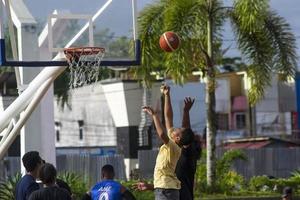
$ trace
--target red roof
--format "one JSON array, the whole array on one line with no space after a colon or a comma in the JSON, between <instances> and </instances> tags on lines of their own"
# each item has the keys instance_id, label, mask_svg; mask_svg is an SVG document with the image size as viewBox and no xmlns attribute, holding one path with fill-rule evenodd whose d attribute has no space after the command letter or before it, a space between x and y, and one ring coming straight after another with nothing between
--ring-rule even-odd
<instances>
[{"instance_id":1,"label":"red roof","mask_svg":"<svg viewBox=\"0 0 300 200\"><path fill-rule=\"evenodd\" d=\"M250 149L257 149L271 146L278 147L289 147L287 148L295 147L299 147L300 145L300 144L289 140L285 140L277 138L267 137L251 137L253 138L248 138L230 139L228 140L222 145L221 146L226 149L241 149L245 148Z\"/></svg>"},{"instance_id":2,"label":"red roof","mask_svg":"<svg viewBox=\"0 0 300 200\"><path fill-rule=\"evenodd\" d=\"M266 146L270 144L272 142L270 141L260 141L258 142L244 142L230 143L224 144L223 148L224 147L226 149L240 149L244 148L253 149L258 149Z\"/></svg>"}]
</instances>

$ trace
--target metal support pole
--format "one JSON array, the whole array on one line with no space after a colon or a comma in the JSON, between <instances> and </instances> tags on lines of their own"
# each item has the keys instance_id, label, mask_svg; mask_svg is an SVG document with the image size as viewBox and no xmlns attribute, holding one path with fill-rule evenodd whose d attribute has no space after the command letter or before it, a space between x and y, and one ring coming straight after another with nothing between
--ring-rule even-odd
<instances>
[{"instance_id":1,"label":"metal support pole","mask_svg":"<svg viewBox=\"0 0 300 200\"><path fill-rule=\"evenodd\" d=\"M3 4L1 0L0 3L0 39L4 39L4 33L3 29L4 25L3 27L4 20L4 17L3 12L4 14Z\"/></svg>"},{"instance_id":2,"label":"metal support pole","mask_svg":"<svg viewBox=\"0 0 300 200\"><path fill-rule=\"evenodd\" d=\"M17 46L16 41L16 37L14 29L13 20L12 22L12 17L10 9L10 5L9 0L5 0L6 12L7 10L8 23L9 33L11 45L13 55L13 59L16 60L18 60ZM14 67L16 79L18 91L19 95L21 92L20 90L21 86L21 80L20 71L18 67Z\"/></svg>"},{"instance_id":3,"label":"metal support pole","mask_svg":"<svg viewBox=\"0 0 300 200\"><path fill-rule=\"evenodd\" d=\"M132 0L132 11L133 27L133 37L135 41L138 37L137 21L137 4L136 0Z\"/></svg>"},{"instance_id":4,"label":"metal support pole","mask_svg":"<svg viewBox=\"0 0 300 200\"><path fill-rule=\"evenodd\" d=\"M0 133L7 126L10 121L10 119L15 118L16 114L17 115L24 110L36 92L41 85L50 78L55 77L55 78L60 74L67 68L65 67L53 67L49 68L46 68L42 71L40 73L29 85L27 89L8 107L5 111L1 113L0 118Z\"/></svg>"},{"instance_id":5,"label":"metal support pole","mask_svg":"<svg viewBox=\"0 0 300 200\"><path fill-rule=\"evenodd\" d=\"M3 143L1 142L2 143L0 147L0 161L4 157L8 149L11 145L17 136L23 126L32 113L39 103L55 79L57 77L51 77L42 84L36 92L31 101L25 110L20 116L20 118L16 124Z\"/></svg>"}]
</instances>

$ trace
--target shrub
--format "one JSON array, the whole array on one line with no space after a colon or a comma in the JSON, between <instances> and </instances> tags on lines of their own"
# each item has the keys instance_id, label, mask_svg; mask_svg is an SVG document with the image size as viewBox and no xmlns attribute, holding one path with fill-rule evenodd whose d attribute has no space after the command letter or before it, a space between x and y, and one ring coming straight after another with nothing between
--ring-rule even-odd
<instances>
[{"instance_id":1,"label":"shrub","mask_svg":"<svg viewBox=\"0 0 300 200\"><path fill-rule=\"evenodd\" d=\"M245 185L245 181L243 177L231 169L231 167L234 161L239 159L246 160L246 156L242 151L238 150L231 150L224 153L222 157L216 161L216 184L214 188L208 188L206 180L206 153L207 152L203 151L201 159L198 164L196 176L196 193L209 193L214 192L226 194L231 194L235 192L243 189Z\"/></svg>"},{"instance_id":2,"label":"shrub","mask_svg":"<svg viewBox=\"0 0 300 200\"><path fill-rule=\"evenodd\" d=\"M66 182L70 187L72 192L73 198L74 199L81 199L84 194L88 191L88 189L87 185L81 175L78 174L74 172L64 172L58 176L58 178Z\"/></svg>"},{"instance_id":3,"label":"shrub","mask_svg":"<svg viewBox=\"0 0 300 200\"><path fill-rule=\"evenodd\" d=\"M272 182L270 178L266 176L253 176L249 181L248 185L248 189L251 191L264 191L268 190L269 191L273 189L274 188L274 184L272 184Z\"/></svg>"},{"instance_id":4,"label":"shrub","mask_svg":"<svg viewBox=\"0 0 300 200\"><path fill-rule=\"evenodd\" d=\"M0 194L1 200L13 200L15 199L15 195L16 187L17 184L21 178L21 173L17 173L16 175L8 178L7 181L2 181L0 184Z\"/></svg>"},{"instance_id":5,"label":"shrub","mask_svg":"<svg viewBox=\"0 0 300 200\"><path fill-rule=\"evenodd\" d=\"M219 192L223 193L226 195L233 194L243 189L245 184L244 177L234 171L228 171L228 172L224 174L222 179L216 179L218 180L217 184Z\"/></svg>"}]
</instances>

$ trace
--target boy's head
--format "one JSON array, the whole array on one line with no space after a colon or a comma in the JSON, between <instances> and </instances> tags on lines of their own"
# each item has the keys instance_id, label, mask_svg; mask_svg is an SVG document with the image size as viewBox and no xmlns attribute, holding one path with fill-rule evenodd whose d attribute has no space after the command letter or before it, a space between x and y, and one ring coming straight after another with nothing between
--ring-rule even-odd
<instances>
[{"instance_id":1,"label":"boy's head","mask_svg":"<svg viewBox=\"0 0 300 200\"><path fill-rule=\"evenodd\" d=\"M102 178L103 179L113 179L115 174L114 171L114 169L112 165L106 164L108 165L104 165L101 170Z\"/></svg>"},{"instance_id":2,"label":"boy's head","mask_svg":"<svg viewBox=\"0 0 300 200\"><path fill-rule=\"evenodd\" d=\"M50 185L55 183L56 179L57 172L55 168L52 164L48 163L45 163L41 168L39 172L39 176L41 181L44 183L42 184Z\"/></svg>"},{"instance_id":3,"label":"boy's head","mask_svg":"<svg viewBox=\"0 0 300 200\"><path fill-rule=\"evenodd\" d=\"M27 172L32 172L39 168L41 166L42 162L42 160L39 154L39 152L35 151L31 151L26 153L25 153L23 157L22 156L22 161L25 168Z\"/></svg>"},{"instance_id":4,"label":"boy's head","mask_svg":"<svg viewBox=\"0 0 300 200\"><path fill-rule=\"evenodd\" d=\"M282 199L285 200L291 200L292 198L292 188L290 187L285 187L283 190Z\"/></svg>"},{"instance_id":5,"label":"boy's head","mask_svg":"<svg viewBox=\"0 0 300 200\"><path fill-rule=\"evenodd\" d=\"M182 146L189 145L193 142L194 138L194 134L192 130L189 128L174 128L173 132L171 133L171 137L178 145Z\"/></svg>"}]
</instances>

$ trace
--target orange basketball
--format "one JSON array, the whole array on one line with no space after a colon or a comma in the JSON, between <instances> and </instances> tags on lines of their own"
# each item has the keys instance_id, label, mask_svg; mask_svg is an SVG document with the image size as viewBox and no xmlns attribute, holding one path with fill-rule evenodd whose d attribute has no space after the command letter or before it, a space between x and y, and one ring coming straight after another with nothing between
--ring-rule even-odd
<instances>
[{"instance_id":1,"label":"orange basketball","mask_svg":"<svg viewBox=\"0 0 300 200\"><path fill-rule=\"evenodd\" d=\"M161 35L159 42L161 49L162 49L166 52L172 52L176 50L179 46L180 44L180 40L179 36L176 33L169 31Z\"/></svg>"}]
</instances>

